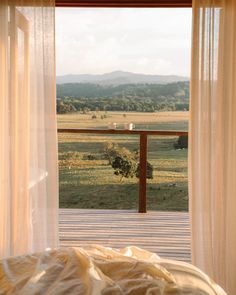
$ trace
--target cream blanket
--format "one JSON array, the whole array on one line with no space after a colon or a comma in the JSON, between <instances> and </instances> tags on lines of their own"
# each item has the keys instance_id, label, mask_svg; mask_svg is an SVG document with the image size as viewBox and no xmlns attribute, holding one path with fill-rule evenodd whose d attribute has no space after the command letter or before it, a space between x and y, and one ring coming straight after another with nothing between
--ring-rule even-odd
<instances>
[{"instance_id":1,"label":"cream blanket","mask_svg":"<svg viewBox=\"0 0 236 295\"><path fill-rule=\"evenodd\" d=\"M155 254L143 250L136 247L128 247L122 250L115 250L98 246L88 246L81 248L71 248L52 250L34 254L8 258L0 261L0 294L39 295L69 295L71 294L82 295L112 294L117 295L123 294L136 295L187 294L204 295L202 294L215 295L225 295L222 289L213 282L204 274L196 268L189 264L160 258Z\"/></svg>"}]
</instances>

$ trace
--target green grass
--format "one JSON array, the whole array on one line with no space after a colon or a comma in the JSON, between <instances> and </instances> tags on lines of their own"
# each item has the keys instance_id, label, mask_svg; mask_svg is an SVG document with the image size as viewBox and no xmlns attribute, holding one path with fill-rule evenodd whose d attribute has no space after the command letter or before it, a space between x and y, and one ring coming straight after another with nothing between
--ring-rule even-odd
<instances>
[{"instance_id":1,"label":"green grass","mask_svg":"<svg viewBox=\"0 0 236 295\"><path fill-rule=\"evenodd\" d=\"M120 178L115 175L113 170L106 160L102 159L102 151L106 142L110 141L114 142L131 150L137 149L139 145L139 138L136 136L110 135L90 135L68 134L59 134L59 160L60 172L59 170L60 207L69 208L85 208L126 209L137 209L138 203L138 178L125 179L120 184ZM178 137L161 137L153 136L149 138L148 160L154 167L154 179L148 180L147 197L147 208L153 210L163 210L184 211L188 210L187 160L187 150L175 150L173 146ZM165 120L157 122L156 118L152 114L153 123L149 117L149 123L143 122L143 115L139 113L135 114L136 128L156 129L165 130L187 130L186 111L181 121L181 116L174 122L171 115L167 120L165 115ZM84 128L83 116L69 115L60 115L58 118L60 127L79 127ZM88 126L100 128L104 123L101 119L101 122L92 122L95 126ZM94 160L88 160L88 155L94 156ZM119 114L115 113L116 119L116 123Z\"/></svg>"}]
</instances>

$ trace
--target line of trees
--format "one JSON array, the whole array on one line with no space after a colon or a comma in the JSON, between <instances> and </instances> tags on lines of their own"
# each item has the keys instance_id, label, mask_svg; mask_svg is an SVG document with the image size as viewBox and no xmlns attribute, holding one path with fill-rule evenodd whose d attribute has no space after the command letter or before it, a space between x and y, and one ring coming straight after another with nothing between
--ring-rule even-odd
<instances>
[{"instance_id":1,"label":"line of trees","mask_svg":"<svg viewBox=\"0 0 236 295\"><path fill-rule=\"evenodd\" d=\"M111 111L134 112L145 112L168 111L185 111L189 110L189 104L186 102L175 102L163 101L165 102L146 101L144 97L142 100L132 99L114 99L109 101L104 99L99 101L91 99L66 99L57 101L57 113L62 114L73 112L87 113L97 111Z\"/></svg>"},{"instance_id":2,"label":"line of trees","mask_svg":"<svg viewBox=\"0 0 236 295\"><path fill-rule=\"evenodd\" d=\"M106 86L90 84L77 83L57 85L57 97L60 97L57 101L57 112L61 114L71 112L81 112L85 113L91 111L122 111L127 112L131 111L138 112L173 111L183 111L189 109L189 82L178 82L164 85L148 84L136 84L113 86Z\"/></svg>"}]
</instances>

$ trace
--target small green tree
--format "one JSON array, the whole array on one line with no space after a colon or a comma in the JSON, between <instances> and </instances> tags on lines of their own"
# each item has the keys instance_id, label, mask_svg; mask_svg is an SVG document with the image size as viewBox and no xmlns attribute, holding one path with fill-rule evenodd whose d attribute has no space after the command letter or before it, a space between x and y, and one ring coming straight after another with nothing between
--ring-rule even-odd
<instances>
[{"instance_id":1,"label":"small green tree","mask_svg":"<svg viewBox=\"0 0 236 295\"><path fill-rule=\"evenodd\" d=\"M112 167L114 170L114 174L118 176L118 175L121 176L120 181L122 181L124 177L127 178L131 178L135 177L139 178L139 170L140 172L139 163L139 152L136 150L132 151L132 152L128 149L124 147L119 147L118 145L111 142L107 142L105 146L104 151L105 158L108 159L109 163ZM153 167L148 161L147 166L147 178L149 179L153 178Z\"/></svg>"},{"instance_id":2,"label":"small green tree","mask_svg":"<svg viewBox=\"0 0 236 295\"><path fill-rule=\"evenodd\" d=\"M125 176L126 179L127 178L133 178L136 174L137 167L137 163L133 158L126 155L117 155L114 160L113 160L111 165L114 170L114 174L118 176L119 175L121 176L120 181L121 182Z\"/></svg>"}]
</instances>

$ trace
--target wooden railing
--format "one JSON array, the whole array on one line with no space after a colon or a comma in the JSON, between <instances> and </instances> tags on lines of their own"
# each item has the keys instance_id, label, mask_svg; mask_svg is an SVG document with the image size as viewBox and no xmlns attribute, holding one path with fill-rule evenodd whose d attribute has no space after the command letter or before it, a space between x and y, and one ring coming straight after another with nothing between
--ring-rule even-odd
<instances>
[{"instance_id":1,"label":"wooden railing","mask_svg":"<svg viewBox=\"0 0 236 295\"><path fill-rule=\"evenodd\" d=\"M139 187L139 213L146 213L147 209L146 208L146 201L147 171L147 160L148 140L148 136L154 135L157 136L188 136L188 132L184 131L172 131L150 130L131 130L113 129L115 130L107 129L76 129L70 128L72 129L58 129L58 133L89 134L100 134L117 135L121 134L126 135L139 135L140 149L140 164Z\"/></svg>"}]
</instances>

